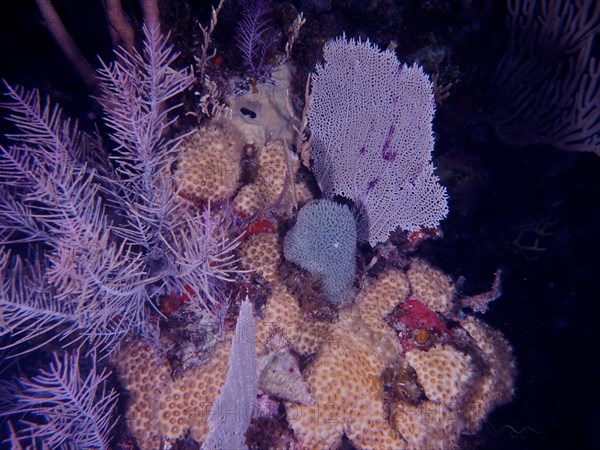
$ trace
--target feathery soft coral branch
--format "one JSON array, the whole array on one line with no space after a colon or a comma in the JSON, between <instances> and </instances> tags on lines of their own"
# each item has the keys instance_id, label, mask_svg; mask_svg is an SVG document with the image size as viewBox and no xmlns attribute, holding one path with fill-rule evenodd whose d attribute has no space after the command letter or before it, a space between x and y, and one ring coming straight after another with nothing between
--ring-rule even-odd
<instances>
[{"instance_id":1,"label":"feathery soft coral branch","mask_svg":"<svg viewBox=\"0 0 600 450\"><path fill-rule=\"evenodd\" d=\"M0 242L6 246L28 242L29 264L18 258L9 258L3 248L0 301L0 333L14 336L9 346L32 342L47 332L46 339L59 339L64 346L77 341L100 353L109 352L129 330L145 328L145 284L150 282L145 275L143 265L136 253L116 241L107 218L95 172L78 160L86 151L86 138L72 121L63 119L61 109L41 101L38 92L7 86L9 101L2 105L10 111L9 119L19 130L8 137L15 143L8 148L0 147L0 199Z\"/></svg>"},{"instance_id":2,"label":"feathery soft coral branch","mask_svg":"<svg viewBox=\"0 0 600 450\"><path fill-rule=\"evenodd\" d=\"M110 373L105 370L98 372L95 355L90 355L91 367L86 375L82 374L80 367L79 353L71 355L65 354L62 358L55 354L49 366L30 378L19 378L13 384L4 386L8 407L1 415L6 416L19 417L19 426L12 436L15 441L33 442L34 447L38 443L42 448L63 449L75 448L82 449L109 449L110 433L116 422L114 411L118 394L113 390L108 390L105 385Z\"/></svg>"},{"instance_id":3,"label":"feathery soft coral branch","mask_svg":"<svg viewBox=\"0 0 600 450\"><path fill-rule=\"evenodd\" d=\"M269 0L248 0L243 8L242 16L237 29L236 41L244 60L252 73L259 81L264 81L269 77L272 67L267 60L268 53L273 44L275 36L274 30L270 24L269 14L271 5Z\"/></svg>"}]
</instances>

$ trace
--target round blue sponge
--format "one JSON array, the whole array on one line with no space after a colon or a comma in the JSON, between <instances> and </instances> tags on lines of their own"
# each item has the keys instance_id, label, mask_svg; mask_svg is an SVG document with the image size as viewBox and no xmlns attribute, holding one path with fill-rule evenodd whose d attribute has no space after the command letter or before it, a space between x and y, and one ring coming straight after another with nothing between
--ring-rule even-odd
<instances>
[{"instance_id":1,"label":"round blue sponge","mask_svg":"<svg viewBox=\"0 0 600 450\"><path fill-rule=\"evenodd\" d=\"M312 273L322 276L324 289L330 302L337 305L341 303L354 279L356 266L355 258L357 235L355 218L348 207L327 199L321 199L307 203L300 211L295 225L286 235L283 248L285 258Z\"/></svg>"}]
</instances>

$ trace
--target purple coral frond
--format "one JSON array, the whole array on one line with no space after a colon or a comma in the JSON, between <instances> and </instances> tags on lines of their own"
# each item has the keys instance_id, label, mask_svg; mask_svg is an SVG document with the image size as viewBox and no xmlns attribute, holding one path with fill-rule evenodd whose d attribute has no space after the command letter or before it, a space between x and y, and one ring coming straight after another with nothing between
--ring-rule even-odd
<instances>
[{"instance_id":1,"label":"purple coral frond","mask_svg":"<svg viewBox=\"0 0 600 450\"><path fill-rule=\"evenodd\" d=\"M74 448L109 449L110 434L116 422L114 411L118 396L115 390L106 388L106 381L110 374L106 369L98 371L96 356L92 354L90 358L91 366L87 375L81 372L78 352L72 355L65 354L62 358L54 353L53 359L47 368L39 370L38 374L30 378L20 378L8 387L9 407L0 415L19 417L19 425L13 435L13 439L19 442L31 442L41 448Z\"/></svg>"},{"instance_id":2,"label":"purple coral frond","mask_svg":"<svg viewBox=\"0 0 600 450\"><path fill-rule=\"evenodd\" d=\"M179 255L172 267L172 281L178 291L191 293L196 301L205 309L216 317L221 304L228 299L222 288L234 280L237 275L248 272L239 268L239 257L234 252L240 244L242 235L233 233L230 226L230 222L213 210L209 203L201 213L192 213L182 210L182 219L179 225L171 229L170 235L164 237L164 243L170 254Z\"/></svg>"},{"instance_id":3,"label":"purple coral frond","mask_svg":"<svg viewBox=\"0 0 600 450\"><path fill-rule=\"evenodd\" d=\"M157 29L145 28L146 44L144 52L131 54L122 50L114 64L103 66L100 73L105 119L117 146L113 169L97 172L84 161L90 140L77 129L77 124L63 117L61 109L41 100L38 92L7 86L9 118L19 132L10 136L14 144L6 148L0 146L0 245L0 337L7 337L0 344L0 348L14 348L16 355L31 351L52 341L66 347L73 345L87 352L107 356L127 334L150 334L148 305L154 305L164 286L184 289L188 284L204 295L207 309L221 300L220 286L232 279L237 267L233 252L239 240L218 227L182 213L170 165L174 160L177 140L168 140L162 136L173 120L167 101L188 87L193 80L190 72L169 67L176 56Z\"/></svg>"},{"instance_id":4,"label":"purple coral frond","mask_svg":"<svg viewBox=\"0 0 600 450\"><path fill-rule=\"evenodd\" d=\"M62 345L77 343L103 355L109 354L125 334L136 331L146 335L148 289L157 279L149 270L146 257L158 246L162 229L169 226L167 217L174 208L176 193L161 154L172 152L171 142L163 142L161 135L170 122L163 102L190 84L191 76L185 71L178 72L162 66L171 62L174 56L156 31L147 30L146 56L121 54L120 64L106 68L106 90L115 94L105 102L109 125L115 132L115 141L129 146L121 147L116 170L111 175L119 178L101 177L79 160L88 142L74 123L63 117L61 109L41 100L38 92L7 86L8 101L3 104L10 112L9 118L16 126L18 133L11 135L14 145L0 150L0 242L5 245L42 243L44 267L27 267L21 262L11 270L3 271L0 281L3 290L0 302L2 333L12 336L9 345L27 344L43 336L37 345L43 345L45 339L58 339ZM117 227L108 217L126 216ZM17 283L18 291L10 290L9 283Z\"/></svg>"},{"instance_id":5,"label":"purple coral frond","mask_svg":"<svg viewBox=\"0 0 600 450\"><path fill-rule=\"evenodd\" d=\"M67 158L78 159L84 146L84 134L79 131L77 123L63 117L61 108L50 103L48 99L42 100L38 90L27 91L21 86L13 87L4 80L5 94L9 101L2 102L1 106L9 111L7 119L18 128L19 134L7 134L8 138L16 140L22 145L41 150L37 154L46 158L50 164L53 158Z\"/></svg>"},{"instance_id":6,"label":"purple coral frond","mask_svg":"<svg viewBox=\"0 0 600 450\"><path fill-rule=\"evenodd\" d=\"M238 25L236 38L238 47L246 64L254 76L261 81L265 80L269 77L272 67L267 61L268 53L274 43L275 35L268 16L271 4L265 0L249 1L242 10L242 17Z\"/></svg>"},{"instance_id":7,"label":"purple coral frond","mask_svg":"<svg viewBox=\"0 0 600 450\"><path fill-rule=\"evenodd\" d=\"M12 335L11 346L37 341L36 346L57 338L64 346L76 341L99 353L109 352L131 327L143 327L144 317L143 275L137 258L119 258L128 252L115 241L108 222L95 173L77 159L86 142L73 122L62 118L61 108L41 101L38 92L7 86L8 101L2 105L10 111L9 119L16 125L18 132L9 136L15 143L8 148L0 147L0 240L3 245L30 243L28 265L21 258L8 256L6 246L2 250L2 272L0 276L0 334Z\"/></svg>"},{"instance_id":8,"label":"purple coral frond","mask_svg":"<svg viewBox=\"0 0 600 450\"><path fill-rule=\"evenodd\" d=\"M174 202L177 196L170 171L170 167L176 159L175 149L179 139L165 140L163 135L174 119L169 117L171 112L180 105L168 107L167 102L187 89L194 82L190 70L175 70L171 66L178 55L167 43L168 37L163 37L158 29L144 26L145 46L142 54L136 52L130 53L122 49L117 52L117 60L109 65L103 63L99 72L102 95L101 101L105 109L105 122L112 131L110 135L117 145L114 158L118 179L107 180L118 194L112 205L121 210L126 219L126 225L115 230L132 245L141 247L149 253L159 246L160 235L168 225L167 215L175 208Z\"/></svg>"},{"instance_id":9,"label":"purple coral frond","mask_svg":"<svg viewBox=\"0 0 600 450\"><path fill-rule=\"evenodd\" d=\"M162 139L162 134L172 122L167 115L180 104L168 109L165 103L188 88L193 82L193 75L188 69L176 70L171 67L178 55L167 43L168 37L164 37L157 28L144 26L145 41L143 55L134 50L131 54L123 49L116 52L117 60L108 65L102 62L99 71L101 94L100 100L105 109L105 122L112 131L111 136L118 145L116 150L120 152L119 160L123 165L124 175L139 176L139 168L144 169L158 151L163 157L168 149Z\"/></svg>"},{"instance_id":10,"label":"purple coral frond","mask_svg":"<svg viewBox=\"0 0 600 450\"><path fill-rule=\"evenodd\" d=\"M79 205L85 205L81 196L81 186L89 183L93 176L78 160L85 150L87 141L74 122L63 118L62 110L57 106L52 106L49 101L42 101L37 90L27 91L20 87L14 88L5 83L7 100L1 105L10 112L7 117L16 127L19 132L6 136L15 143L7 148L0 146L0 196L3 200L0 204L0 242L27 242L47 240L54 229L60 229L65 219L64 209L66 205L75 208Z\"/></svg>"},{"instance_id":11,"label":"purple coral frond","mask_svg":"<svg viewBox=\"0 0 600 450\"><path fill-rule=\"evenodd\" d=\"M73 315L68 305L56 302L45 284L43 276L43 267L38 258L34 263L25 266L21 258L11 256L9 252L3 247L0 251L0 270L2 274L0 281L0 336L11 335L11 340L3 344L2 349L16 348L25 343L39 341L38 346L26 348L29 352L50 342L75 333ZM40 336L48 336L48 339L39 339ZM10 356L18 356L17 352Z\"/></svg>"}]
</instances>

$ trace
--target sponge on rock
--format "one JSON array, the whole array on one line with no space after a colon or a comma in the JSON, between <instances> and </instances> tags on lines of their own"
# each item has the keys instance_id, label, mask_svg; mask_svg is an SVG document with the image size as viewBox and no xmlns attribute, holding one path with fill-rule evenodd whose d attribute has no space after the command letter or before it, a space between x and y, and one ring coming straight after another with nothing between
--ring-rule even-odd
<instances>
[{"instance_id":1,"label":"sponge on rock","mask_svg":"<svg viewBox=\"0 0 600 450\"><path fill-rule=\"evenodd\" d=\"M357 236L355 219L348 207L326 199L322 199L308 202L299 212L296 224L287 234L284 241L284 256L287 260L297 264L304 269L315 275L321 276L325 293L332 304L339 305L343 300L354 279L356 266L355 257Z\"/></svg>"}]
</instances>

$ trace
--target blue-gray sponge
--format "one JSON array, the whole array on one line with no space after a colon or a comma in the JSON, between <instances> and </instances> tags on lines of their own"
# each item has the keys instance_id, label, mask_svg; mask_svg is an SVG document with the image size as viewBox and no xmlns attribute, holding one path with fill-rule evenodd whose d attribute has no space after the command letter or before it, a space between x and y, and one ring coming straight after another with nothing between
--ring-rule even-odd
<instances>
[{"instance_id":1,"label":"blue-gray sponge","mask_svg":"<svg viewBox=\"0 0 600 450\"><path fill-rule=\"evenodd\" d=\"M357 237L355 218L348 207L327 199L322 199L309 202L299 212L296 223L285 236L283 249L285 258L313 274L321 275L325 293L332 304L339 305L343 300L354 279L356 266L355 257Z\"/></svg>"}]
</instances>

